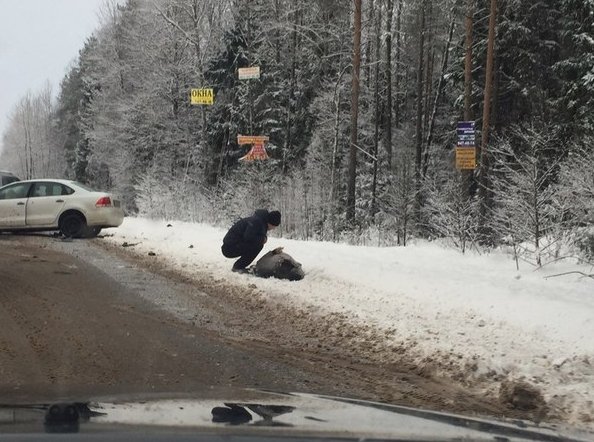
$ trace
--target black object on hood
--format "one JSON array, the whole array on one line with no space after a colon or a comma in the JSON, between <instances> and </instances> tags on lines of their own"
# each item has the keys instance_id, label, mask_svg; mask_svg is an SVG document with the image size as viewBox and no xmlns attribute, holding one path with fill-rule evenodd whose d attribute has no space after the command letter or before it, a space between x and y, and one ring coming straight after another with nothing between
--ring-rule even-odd
<instances>
[{"instance_id":1,"label":"black object on hood","mask_svg":"<svg viewBox=\"0 0 594 442\"><path fill-rule=\"evenodd\" d=\"M267 222L272 225L276 226L280 225L281 221L281 214L280 212L275 210L268 213Z\"/></svg>"}]
</instances>

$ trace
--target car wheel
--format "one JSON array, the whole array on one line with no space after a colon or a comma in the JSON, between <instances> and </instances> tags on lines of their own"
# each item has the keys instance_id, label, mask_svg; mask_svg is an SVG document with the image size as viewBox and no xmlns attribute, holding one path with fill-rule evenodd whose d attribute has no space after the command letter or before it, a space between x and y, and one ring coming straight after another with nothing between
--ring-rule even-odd
<instances>
[{"instance_id":1,"label":"car wheel","mask_svg":"<svg viewBox=\"0 0 594 442\"><path fill-rule=\"evenodd\" d=\"M69 213L64 215L60 221L60 226L59 224L60 232L66 237L71 237L76 238L81 236L84 231L86 227L86 223L84 217L77 213Z\"/></svg>"}]
</instances>

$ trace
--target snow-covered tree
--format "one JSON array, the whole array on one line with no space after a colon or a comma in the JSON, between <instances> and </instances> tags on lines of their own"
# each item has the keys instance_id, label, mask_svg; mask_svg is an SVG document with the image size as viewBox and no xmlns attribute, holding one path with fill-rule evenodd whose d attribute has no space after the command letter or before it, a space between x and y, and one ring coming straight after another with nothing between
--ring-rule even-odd
<instances>
[{"instance_id":1,"label":"snow-covered tree","mask_svg":"<svg viewBox=\"0 0 594 442\"><path fill-rule=\"evenodd\" d=\"M543 257L555 254L558 250L560 237L564 223L564 211L555 185L561 159L557 148L558 138L555 133L545 132L539 127L529 126L514 128L515 146L508 140L501 141L493 150L494 173L493 177L494 209L492 230L499 235L499 240L510 244L521 253L533 258L537 266L543 265Z\"/></svg>"},{"instance_id":2,"label":"snow-covered tree","mask_svg":"<svg viewBox=\"0 0 594 442\"><path fill-rule=\"evenodd\" d=\"M574 236L576 244L590 259L594 258L594 201L594 138L585 138L571 150L568 156L561 164L557 186L560 200L565 208L564 219L570 234Z\"/></svg>"},{"instance_id":3,"label":"snow-covered tree","mask_svg":"<svg viewBox=\"0 0 594 442\"><path fill-rule=\"evenodd\" d=\"M45 87L36 94L29 92L19 100L12 110L9 119L9 124L3 136L3 144L4 148L0 160L2 167L12 171L23 179L54 177L62 177L63 165L63 158L61 149L57 146L54 128L55 106L51 87L48 82Z\"/></svg>"},{"instance_id":4,"label":"snow-covered tree","mask_svg":"<svg viewBox=\"0 0 594 442\"><path fill-rule=\"evenodd\" d=\"M464 17L467 10L453 0L424 0L420 2L370 0L362 3L360 88L358 122L354 223L346 224L347 168L350 130L353 34L353 7L347 0L251 0L130 0L104 5L101 26L87 41L60 87L54 120L48 119L54 145L60 149L60 173L122 194L126 209L148 211L149 202L161 192L198 192L204 199L194 201L211 219L248 213L247 205L276 204L288 212L285 234L336 239L378 228L403 245L409 236L453 235L461 245L460 233L443 230L437 208L445 205L458 214L465 213L454 198L456 174L451 160L456 122L462 118ZM510 173L521 170L527 143L511 133L513 125L522 122L527 128L537 123L542 136L555 135L555 144L543 157L539 171L574 152L575 142L593 136L592 111L592 3L587 0L549 0L528 5L518 0L499 2L497 51L494 65L492 127L494 136L507 135L512 154L504 154ZM477 0L474 9L472 80L467 119L481 115L484 91L488 0ZM4 135L5 144L20 145L18 150L4 148L3 161L12 158L24 177L46 161L35 157L15 126ZM239 161L249 147L237 145L237 134L270 136L267 148L270 159L256 166ZM215 95L214 106L192 106L189 102L190 88L213 87ZM237 68L260 66L260 79L238 80ZM250 196L251 181L262 184L269 191L266 201ZM561 184L555 166L546 180L547 185ZM176 199L182 208L196 214L189 200ZM518 179L508 190L527 185ZM495 173L503 177L503 165L497 165ZM208 201L214 209L204 210L202 201ZM414 156L411 187L410 154ZM411 214L410 195L417 199ZM465 175L465 186L476 181ZM495 243L508 235L498 233ZM421 186L425 179L436 186Z\"/></svg>"},{"instance_id":5,"label":"snow-covered tree","mask_svg":"<svg viewBox=\"0 0 594 442\"><path fill-rule=\"evenodd\" d=\"M396 244L406 246L408 238L415 231L414 218L414 208L417 195L417 189L414 179L414 165L412 151L408 156L402 155L395 163L390 183L386 188L386 192L379 198L379 205L380 211L378 216L383 227L387 230L395 233L396 237Z\"/></svg>"}]
</instances>

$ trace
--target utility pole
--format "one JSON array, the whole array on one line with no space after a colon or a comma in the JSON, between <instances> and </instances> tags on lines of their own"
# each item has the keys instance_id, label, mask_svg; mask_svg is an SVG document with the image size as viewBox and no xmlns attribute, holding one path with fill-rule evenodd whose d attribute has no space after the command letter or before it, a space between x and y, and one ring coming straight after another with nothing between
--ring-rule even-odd
<instances>
[{"instance_id":1,"label":"utility pole","mask_svg":"<svg viewBox=\"0 0 594 442\"><path fill-rule=\"evenodd\" d=\"M347 221L353 223L355 216L355 203L356 171L358 135L358 110L359 88L360 62L361 32L361 20L362 0L354 0L354 24L353 47L352 70L351 120L349 159L349 168L347 198L347 209L346 213Z\"/></svg>"},{"instance_id":2,"label":"utility pole","mask_svg":"<svg viewBox=\"0 0 594 442\"><path fill-rule=\"evenodd\" d=\"M469 121L473 120L473 117L471 109L472 103L472 55L473 33L473 26L474 4L475 0L467 0L467 4L465 20L465 28L466 32L465 37L465 64L464 87L464 120ZM473 170L462 170L462 194L471 197L471 189Z\"/></svg>"},{"instance_id":3,"label":"utility pole","mask_svg":"<svg viewBox=\"0 0 594 442\"><path fill-rule=\"evenodd\" d=\"M467 0L467 6L465 20L465 28L466 32L465 37L465 65L464 88L464 120L469 121L472 119L471 109L472 99L472 55L473 33L474 0Z\"/></svg>"},{"instance_id":4,"label":"utility pole","mask_svg":"<svg viewBox=\"0 0 594 442\"><path fill-rule=\"evenodd\" d=\"M421 203L422 159L423 137L423 103L424 55L425 47L424 47L426 19L426 0L421 0L419 15L419 43L418 58L417 81L416 90L417 94L416 101L417 106L416 113L416 131L415 139L416 147L415 170L415 183L417 194L415 208L416 218L417 224L420 220L421 216Z\"/></svg>"},{"instance_id":5,"label":"utility pole","mask_svg":"<svg viewBox=\"0 0 594 442\"><path fill-rule=\"evenodd\" d=\"M488 234L487 223L488 210L491 206L491 196L489 178L489 154L488 147L490 120L491 102L493 73L494 47L497 6L497 0L491 0L487 49L486 76L485 83L483 112L482 133L480 157L480 184L479 193L481 201L481 226L485 241Z\"/></svg>"},{"instance_id":6,"label":"utility pole","mask_svg":"<svg viewBox=\"0 0 594 442\"><path fill-rule=\"evenodd\" d=\"M386 99L385 110L385 147L387 155L387 167L390 174L392 170L392 114L393 116L392 107L392 36L393 4L393 0L387 0L387 14L386 27L385 68Z\"/></svg>"}]
</instances>

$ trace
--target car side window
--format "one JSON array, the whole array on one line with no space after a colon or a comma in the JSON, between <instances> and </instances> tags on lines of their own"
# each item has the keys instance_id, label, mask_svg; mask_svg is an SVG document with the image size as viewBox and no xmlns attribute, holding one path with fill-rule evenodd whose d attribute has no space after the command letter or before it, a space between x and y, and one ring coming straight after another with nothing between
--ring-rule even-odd
<instances>
[{"instance_id":1,"label":"car side window","mask_svg":"<svg viewBox=\"0 0 594 442\"><path fill-rule=\"evenodd\" d=\"M74 191L73 189L69 187L64 185L60 185L61 187L61 195L70 195L74 193Z\"/></svg>"},{"instance_id":2,"label":"car side window","mask_svg":"<svg viewBox=\"0 0 594 442\"><path fill-rule=\"evenodd\" d=\"M48 188L48 183L35 183L33 189L31 193L31 197L35 198L38 197L43 197L48 196L47 192Z\"/></svg>"},{"instance_id":3,"label":"car side window","mask_svg":"<svg viewBox=\"0 0 594 442\"><path fill-rule=\"evenodd\" d=\"M56 196L71 195L74 191L74 190L66 186L59 183L45 182L36 182L34 186L31 197L49 197Z\"/></svg>"},{"instance_id":4,"label":"car side window","mask_svg":"<svg viewBox=\"0 0 594 442\"><path fill-rule=\"evenodd\" d=\"M30 187L30 183L18 183L20 184L15 184L5 188L0 191L0 200L8 200L13 199L26 198Z\"/></svg>"}]
</instances>

